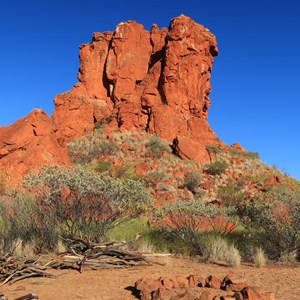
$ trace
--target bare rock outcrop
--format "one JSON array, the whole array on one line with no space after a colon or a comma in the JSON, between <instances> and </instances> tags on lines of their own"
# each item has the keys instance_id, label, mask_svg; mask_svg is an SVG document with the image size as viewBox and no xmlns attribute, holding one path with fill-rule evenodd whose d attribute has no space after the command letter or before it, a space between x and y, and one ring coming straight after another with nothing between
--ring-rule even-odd
<instances>
[{"instance_id":1,"label":"bare rock outcrop","mask_svg":"<svg viewBox=\"0 0 300 300\"><path fill-rule=\"evenodd\" d=\"M31 114L8 127L0 127L0 167L17 179L33 168L46 164L68 164L67 145L71 140L93 130L100 123L105 123L108 130L117 129L121 131L134 129L157 134L168 141L182 158L205 162L210 158L205 146L221 144L207 122L207 116L210 103L209 95L211 91L210 79L214 58L218 53L216 38L210 31L187 16L182 15L171 20L169 28L160 28L156 25L152 26L151 32L144 29L143 25L130 21L118 24L114 32L94 33L91 43L80 46L78 81L70 91L56 96L54 100L55 106L52 119L40 110L34 110Z\"/></svg>"},{"instance_id":2,"label":"bare rock outcrop","mask_svg":"<svg viewBox=\"0 0 300 300\"><path fill-rule=\"evenodd\" d=\"M180 155L184 158L194 159L201 162L207 161L209 157L205 148L205 144L216 144L220 143L207 121L207 116L210 103L209 95L211 91L210 79L214 57L218 54L215 36L207 29L186 16L182 15L171 21L169 28L160 29L154 24L150 33L143 26L133 21L129 21L119 24L113 33L94 33L92 43L81 46L80 55L80 67L78 77L79 81L70 92L56 96L55 101L56 107L53 116L55 122L68 141L94 128L96 122L104 122L109 119L110 123L108 126L122 130L129 130L135 128L160 135L171 143L176 137L180 137L178 147Z\"/></svg>"},{"instance_id":3,"label":"bare rock outcrop","mask_svg":"<svg viewBox=\"0 0 300 300\"><path fill-rule=\"evenodd\" d=\"M69 160L67 150L63 145L64 137L58 132L57 127L51 118L43 111L35 108L27 117L20 119L10 126L6 127L0 127L0 170L5 170L6 174L10 175L12 181L16 181L31 170L46 164L52 164L69 165Z\"/></svg>"}]
</instances>

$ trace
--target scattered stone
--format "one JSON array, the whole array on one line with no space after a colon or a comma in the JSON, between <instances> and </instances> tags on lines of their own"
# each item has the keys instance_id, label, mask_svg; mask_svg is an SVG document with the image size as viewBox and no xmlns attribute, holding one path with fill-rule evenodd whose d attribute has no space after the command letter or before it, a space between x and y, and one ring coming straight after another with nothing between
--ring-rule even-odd
<instances>
[{"instance_id":1,"label":"scattered stone","mask_svg":"<svg viewBox=\"0 0 300 300\"><path fill-rule=\"evenodd\" d=\"M213 288L218 289L222 288L221 287L221 280L217 277L211 275L207 277L205 281L205 287Z\"/></svg>"},{"instance_id":2,"label":"scattered stone","mask_svg":"<svg viewBox=\"0 0 300 300\"><path fill-rule=\"evenodd\" d=\"M212 275L208 276L205 280L200 276L192 274L187 277L177 276L174 278L160 278L155 280L148 278L138 280L135 284L136 289L140 292L140 296L142 300L223 300L275 300L275 296L274 293L266 291L264 289L256 287L249 287L245 279L237 274L231 273L225 277L222 281L219 278Z\"/></svg>"}]
</instances>

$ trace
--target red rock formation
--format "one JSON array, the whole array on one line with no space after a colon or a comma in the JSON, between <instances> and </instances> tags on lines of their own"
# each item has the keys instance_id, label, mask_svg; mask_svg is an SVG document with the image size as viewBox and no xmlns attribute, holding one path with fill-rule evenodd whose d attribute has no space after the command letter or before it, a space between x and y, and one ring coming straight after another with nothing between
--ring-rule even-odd
<instances>
[{"instance_id":1,"label":"red rock formation","mask_svg":"<svg viewBox=\"0 0 300 300\"><path fill-rule=\"evenodd\" d=\"M70 91L56 96L54 100L55 106L52 119L38 109L9 127L0 127L0 166L6 169L10 168L19 175L25 174L32 168L45 164L68 164L66 146L73 138L81 136L95 128L97 122L108 122L108 130L116 128L122 131L136 129L158 134L171 143L175 141L174 148L182 158L204 162L210 159L205 146L209 144L220 145L207 121L207 112L210 105L209 95L211 91L210 79L214 57L218 52L215 36L207 29L186 16L182 15L171 21L169 28L160 29L154 24L150 33L143 26L133 21L128 21L117 26L114 32L94 33L92 42L80 47L80 65L78 77L79 81Z\"/></svg>"},{"instance_id":2,"label":"red rock formation","mask_svg":"<svg viewBox=\"0 0 300 300\"><path fill-rule=\"evenodd\" d=\"M52 119L44 111L35 109L27 117L20 119L9 127L0 127L0 169L11 175L11 181L18 181L23 175L28 173L32 169L47 164L61 164L68 165L69 161L66 147L62 146L63 137L57 130L57 128Z\"/></svg>"},{"instance_id":3,"label":"red rock formation","mask_svg":"<svg viewBox=\"0 0 300 300\"><path fill-rule=\"evenodd\" d=\"M207 112L210 105L209 95L211 91L210 78L214 56L218 53L215 36L203 26L194 22L191 18L181 15L171 21L169 28L159 29L157 25L153 25L151 32L146 31L143 26L133 21L129 21L118 25L113 33L94 33L92 43L81 46L80 57L80 71L78 77L80 81L70 92L59 95L55 98L55 105L54 118L55 122L68 140L81 135L86 131L93 129L95 123L107 119L114 120L108 125L123 130L136 128L160 135L171 143L177 136L179 141L178 149L183 158L194 159L201 162L209 159L205 146L207 144L218 144L215 134L207 122Z\"/></svg>"}]
</instances>

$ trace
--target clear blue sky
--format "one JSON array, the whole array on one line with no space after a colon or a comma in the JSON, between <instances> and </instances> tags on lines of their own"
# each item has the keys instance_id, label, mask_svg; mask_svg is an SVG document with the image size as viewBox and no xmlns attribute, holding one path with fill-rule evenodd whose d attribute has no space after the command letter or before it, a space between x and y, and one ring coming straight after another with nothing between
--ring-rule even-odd
<instances>
[{"instance_id":1,"label":"clear blue sky","mask_svg":"<svg viewBox=\"0 0 300 300\"><path fill-rule=\"evenodd\" d=\"M280 169L300 180L300 140L299 136L300 90L300 0L217 0L211 1L193 0L150 0L129 1L55 0L0 0L0 31L1 45L0 49L1 65L0 79L1 95L0 125L9 125L17 119L26 115L34 108L41 108L51 115L53 110L53 99L56 94L69 90L77 80L76 76L79 66L78 55L79 45L90 42L94 31L112 31L119 22L132 19L143 24L149 30L154 22L161 27L168 26L170 19L183 13L209 28L216 35L219 46L219 55L215 60L212 77L212 106L209 112L209 122L219 137L228 144L239 142L248 150L259 152L263 161Z\"/></svg>"}]
</instances>

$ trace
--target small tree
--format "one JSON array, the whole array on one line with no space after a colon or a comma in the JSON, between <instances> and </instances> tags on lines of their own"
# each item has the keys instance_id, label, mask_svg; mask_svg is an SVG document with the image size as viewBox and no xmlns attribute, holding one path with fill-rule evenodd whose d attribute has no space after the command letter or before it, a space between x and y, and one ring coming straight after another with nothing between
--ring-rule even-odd
<instances>
[{"instance_id":1,"label":"small tree","mask_svg":"<svg viewBox=\"0 0 300 300\"><path fill-rule=\"evenodd\" d=\"M30 192L36 197L37 204L45 214L50 214L54 213L57 219L57 223L64 236L85 235L91 240L99 241L103 239L107 231L121 222L139 215L149 208L152 203L152 197L141 182L137 181L114 178L106 174L102 176L95 172L87 170L81 167L75 168L68 168L60 166L44 167L39 174L31 174L26 178L25 185Z\"/></svg>"}]
</instances>

